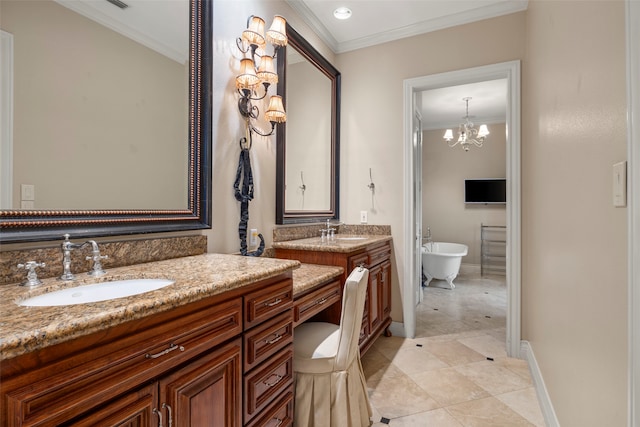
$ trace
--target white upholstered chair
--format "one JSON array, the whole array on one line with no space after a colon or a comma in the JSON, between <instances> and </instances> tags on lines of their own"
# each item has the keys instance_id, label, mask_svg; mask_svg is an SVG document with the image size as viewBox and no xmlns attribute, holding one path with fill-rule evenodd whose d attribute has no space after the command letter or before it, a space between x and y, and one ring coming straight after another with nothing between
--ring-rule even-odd
<instances>
[{"instance_id":1,"label":"white upholstered chair","mask_svg":"<svg viewBox=\"0 0 640 427\"><path fill-rule=\"evenodd\" d=\"M309 322L299 325L294 332L294 360L293 364L295 383L294 427L362 427L371 425L370 418L372 414L361 364L358 344L364 308L369 271L362 267L358 267L351 272L344 285L340 325L321 322Z\"/></svg>"}]
</instances>

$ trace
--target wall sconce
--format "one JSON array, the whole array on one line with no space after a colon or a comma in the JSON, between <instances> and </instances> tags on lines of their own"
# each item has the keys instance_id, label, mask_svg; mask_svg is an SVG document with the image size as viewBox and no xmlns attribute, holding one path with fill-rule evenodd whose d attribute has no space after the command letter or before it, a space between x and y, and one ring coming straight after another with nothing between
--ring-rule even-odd
<instances>
[{"instance_id":1,"label":"wall sconce","mask_svg":"<svg viewBox=\"0 0 640 427\"><path fill-rule=\"evenodd\" d=\"M276 123L286 122L286 115L281 96L275 95L270 97L269 103L264 115L267 121L271 122L271 131L266 133L255 127L250 120L259 118L259 109L251 102L264 99L267 95L269 86L277 84L278 78L274 65L274 60L280 47L286 46L288 39L286 33L286 21L282 16L276 15L270 28L264 36L265 22L262 18L253 15L248 18L247 27L236 41L237 46L242 53L251 55L241 60L240 73L236 78L236 87L240 95L238 106L240 112L246 121L250 144L252 131L264 136L271 136L274 132ZM266 47L267 41L273 45L274 52L272 56L266 55ZM262 83L264 93L260 96L258 92Z\"/></svg>"}]
</instances>

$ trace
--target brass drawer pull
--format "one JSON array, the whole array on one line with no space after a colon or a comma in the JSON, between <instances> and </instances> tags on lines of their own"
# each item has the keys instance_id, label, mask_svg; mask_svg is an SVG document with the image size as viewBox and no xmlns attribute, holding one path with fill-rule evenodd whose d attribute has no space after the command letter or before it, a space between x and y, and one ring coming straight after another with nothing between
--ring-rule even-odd
<instances>
[{"instance_id":1,"label":"brass drawer pull","mask_svg":"<svg viewBox=\"0 0 640 427\"><path fill-rule=\"evenodd\" d=\"M270 340L265 340L265 343L269 344L273 344L279 341L283 338L283 335L275 334L273 335L276 337Z\"/></svg>"},{"instance_id":2,"label":"brass drawer pull","mask_svg":"<svg viewBox=\"0 0 640 427\"><path fill-rule=\"evenodd\" d=\"M182 346L179 346L173 343L172 342L168 348L160 352L155 354L151 354L147 353L144 357L150 359L148 358L154 359L167 354L177 349L178 349L182 352L186 349Z\"/></svg>"},{"instance_id":3,"label":"brass drawer pull","mask_svg":"<svg viewBox=\"0 0 640 427\"><path fill-rule=\"evenodd\" d=\"M273 387L279 383L283 378L283 376L276 374L272 374L269 378L273 377L274 376L276 377L276 381L272 383L268 383L267 381L263 382L267 387Z\"/></svg>"},{"instance_id":4,"label":"brass drawer pull","mask_svg":"<svg viewBox=\"0 0 640 427\"><path fill-rule=\"evenodd\" d=\"M273 302L269 303L265 303L264 305L268 307L272 307L276 305L277 305L282 302L282 299L278 298L276 298Z\"/></svg>"}]
</instances>

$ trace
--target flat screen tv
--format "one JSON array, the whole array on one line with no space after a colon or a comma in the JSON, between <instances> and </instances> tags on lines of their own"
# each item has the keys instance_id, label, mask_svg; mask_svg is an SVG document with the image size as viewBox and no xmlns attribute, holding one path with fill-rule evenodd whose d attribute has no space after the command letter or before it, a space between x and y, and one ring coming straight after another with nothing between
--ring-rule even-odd
<instances>
[{"instance_id":1,"label":"flat screen tv","mask_svg":"<svg viewBox=\"0 0 640 427\"><path fill-rule=\"evenodd\" d=\"M506 179L465 179L465 204L506 204Z\"/></svg>"}]
</instances>

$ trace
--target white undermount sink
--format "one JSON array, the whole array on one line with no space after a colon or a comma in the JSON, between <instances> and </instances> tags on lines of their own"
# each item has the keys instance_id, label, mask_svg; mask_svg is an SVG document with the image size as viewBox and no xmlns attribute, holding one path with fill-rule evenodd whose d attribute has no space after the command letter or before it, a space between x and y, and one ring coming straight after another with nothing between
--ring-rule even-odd
<instances>
[{"instance_id":1,"label":"white undermount sink","mask_svg":"<svg viewBox=\"0 0 640 427\"><path fill-rule=\"evenodd\" d=\"M366 237L358 236L347 236L343 237L337 236L338 241L339 240L352 241L362 240L366 239Z\"/></svg>"},{"instance_id":2,"label":"white undermount sink","mask_svg":"<svg viewBox=\"0 0 640 427\"><path fill-rule=\"evenodd\" d=\"M18 305L25 306L38 306L42 307L51 306L59 306L80 304L103 301L136 295L160 289L174 283L172 279L143 278L137 279L116 280L90 284L86 284L50 292L17 302Z\"/></svg>"}]
</instances>

